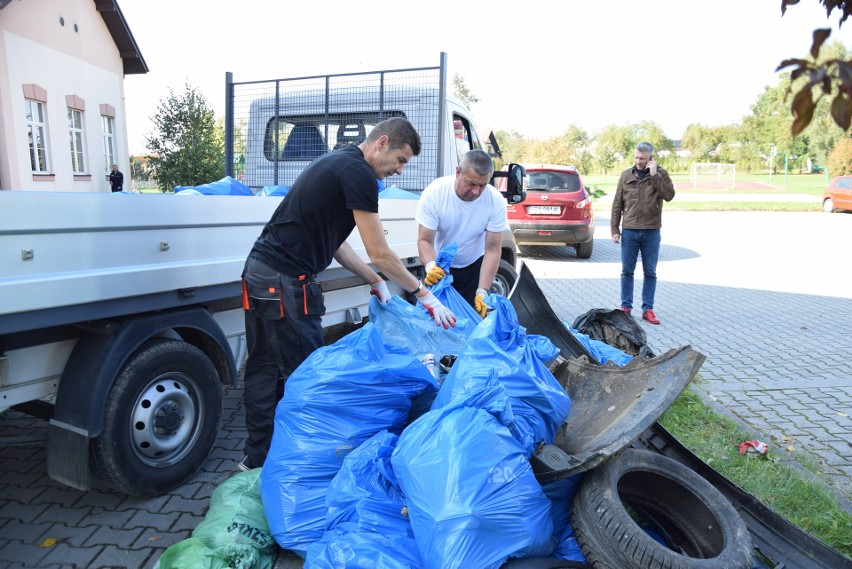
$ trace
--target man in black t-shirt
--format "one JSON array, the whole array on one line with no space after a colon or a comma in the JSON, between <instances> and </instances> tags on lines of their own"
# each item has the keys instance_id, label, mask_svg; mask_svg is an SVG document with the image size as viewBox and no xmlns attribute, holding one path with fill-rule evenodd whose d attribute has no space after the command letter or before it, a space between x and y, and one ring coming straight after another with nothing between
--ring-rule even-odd
<instances>
[{"instance_id":1,"label":"man in black t-shirt","mask_svg":"<svg viewBox=\"0 0 852 569\"><path fill-rule=\"evenodd\" d=\"M243 275L244 301L248 354L244 378L247 438L244 458L238 469L245 470L263 466L272 438L275 408L282 395L287 378L308 355L323 344L321 317L325 311L321 288L314 278L334 260L372 286L370 291L384 303L391 298L385 281L346 242L353 229L357 228L371 263L402 289L414 293L436 322L446 328L455 325L455 316L432 295L406 268L387 243L378 211L378 189L376 180L401 173L406 163L421 151L420 137L409 121L402 118L392 118L377 124L362 144L344 147L317 158L300 174L256 241L247 259Z\"/></svg>"}]
</instances>

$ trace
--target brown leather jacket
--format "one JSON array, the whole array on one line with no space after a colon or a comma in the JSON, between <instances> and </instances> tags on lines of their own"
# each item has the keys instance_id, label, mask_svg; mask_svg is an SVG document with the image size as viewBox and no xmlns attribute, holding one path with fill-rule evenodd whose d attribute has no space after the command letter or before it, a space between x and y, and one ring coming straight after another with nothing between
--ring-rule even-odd
<instances>
[{"instance_id":1,"label":"brown leather jacket","mask_svg":"<svg viewBox=\"0 0 852 569\"><path fill-rule=\"evenodd\" d=\"M646 175L641 181L637 175L635 166L623 172L619 180L611 211L611 235L621 235L621 226L627 229L657 229L661 227L662 204L663 200L670 201L674 198L675 192L672 180L665 169L658 167L655 176Z\"/></svg>"}]
</instances>

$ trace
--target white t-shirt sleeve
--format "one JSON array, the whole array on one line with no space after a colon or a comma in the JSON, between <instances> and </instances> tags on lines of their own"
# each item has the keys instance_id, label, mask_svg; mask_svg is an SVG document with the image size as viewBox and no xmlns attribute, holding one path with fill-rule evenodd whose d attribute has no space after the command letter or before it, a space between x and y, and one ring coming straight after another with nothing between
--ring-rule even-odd
<instances>
[{"instance_id":1,"label":"white t-shirt sleeve","mask_svg":"<svg viewBox=\"0 0 852 569\"><path fill-rule=\"evenodd\" d=\"M497 189L490 185L487 187L491 201L491 214L485 229L490 232L501 232L506 228L508 220L507 215L506 203L503 197Z\"/></svg>"},{"instance_id":2,"label":"white t-shirt sleeve","mask_svg":"<svg viewBox=\"0 0 852 569\"><path fill-rule=\"evenodd\" d=\"M417 223L431 230L437 230L440 223L440 217L437 206L436 197L439 179L429 184L422 193L419 200L415 214L415 219Z\"/></svg>"}]
</instances>

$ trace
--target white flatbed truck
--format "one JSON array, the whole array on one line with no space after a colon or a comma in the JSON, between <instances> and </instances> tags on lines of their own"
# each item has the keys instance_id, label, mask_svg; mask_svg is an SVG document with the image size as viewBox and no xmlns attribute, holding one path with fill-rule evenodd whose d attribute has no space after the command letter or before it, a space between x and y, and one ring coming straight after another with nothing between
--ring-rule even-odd
<instances>
[{"instance_id":1,"label":"white flatbed truck","mask_svg":"<svg viewBox=\"0 0 852 569\"><path fill-rule=\"evenodd\" d=\"M89 489L95 480L126 494L159 495L181 484L196 472L209 453L220 430L223 386L235 385L246 350L239 278L248 252L282 198L271 196L205 196L174 194L88 194L57 192L1 191L0 196L0 414L12 408L48 419L47 470L51 478L78 489ZM458 120L464 120L468 147L481 147L468 113L445 92L446 66L443 54L436 82L402 70L380 73L408 94L441 93L441 98L397 100L393 112L412 116L423 139L423 151L406 169L420 173L418 178L407 177L405 190L421 189L438 174L453 174L457 163ZM327 311L322 324L327 327L347 322L358 323L367 313L370 286L335 263L320 275ZM380 199L380 213L388 242L411 272L423 274L416 247L415 198ZM262 152L271 148L265 121L258 129L241 133L248 152L262 151L241 173L244 179L258 181L277 160L267 161ZM365 131L378 116L369 100L345 101L346 119ZM515 244L509 235L495 288L505 295L515 280ZM293 94L278 100L273 144L284 144L291 131L279 126L288 111L305 108ZM282 161L290 183L311 160L298 155ZM320 100L323 108L334 113L337 102L326 93ZM369 262L356 231L349 242ZM325 136L321 152L330 151L338 140ZM382 83L365 88L382 97L387 85ZM259 97L253 106L258 111L269 98ZM275 174L265 184L286 181ZM298 111L300 125L308 120Z\"/></svg>"}]
</instances>

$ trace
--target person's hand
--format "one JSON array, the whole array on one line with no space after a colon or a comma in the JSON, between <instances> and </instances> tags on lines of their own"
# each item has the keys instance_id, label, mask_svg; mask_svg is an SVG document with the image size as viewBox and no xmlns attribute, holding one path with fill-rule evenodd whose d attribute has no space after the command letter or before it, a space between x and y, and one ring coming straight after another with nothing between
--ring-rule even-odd
<instances>
[{"instance_id":1,"label":"person's hand","mask_svg":"<svg viewBox=\"0 0 852 569\"><path fill-rule=\"evenodd\" d=\"M427 289L425 287L415 295L423 306L435 320L436 325L442 326L447 330L450 326L455 327L456 323L456 316L445 306Z\"/></svg>"},{"instance_id":2,"label":"person's hand","mask_svg":"<svg viewBox=\"0 0 852 569\"><path fill-rule=\"evenodd\" d=\"M621 235L619 234L613 234L612 237L612 241L617 244L619 244L621 240Z\"/></svg>"},{"instance_id":3,"label":"person's hand","mask_svg":"<svg viewBox=\"0 0 852 569\"><path fill-rule=\"evenodd\" d=\"M649 176L654 176L657 172L657 164L653 157L652 156L647 164L647 167L649 171Z\"/></svg>"},{"instance_id":4,"label":"person's hand","mask_svg":"<svg viewBox=\"0 0 852 569\"><path fill-rule=\"evenodd\" d=\"M382 304L386 304L390 301L391 297L389 290L385 281L380 279L379 281L370 284L370 294L376 296L381 303Z\"/></svg>"},{"instance_id":5,"label":"person's hand","mask_svg":"<svg viewBox=\"0 0 852 569\"><path fill-rule=\"evenodd\" d=\"M475 309L479 314L482 318L485 318L488 310L490 308L485 302L485 297L489 294L486 290L482 288L478 288L476 292L474 306Z\"/></svg>"},{"instance_id":6,"label":"person's hand","mask_svg":"<svg viewBox=\"0 0 852 569\"><path fill-rule=\"evenodd\" d=\"M444 270L439 266L436 265L435 261L430 261L426 266L426 271L427 273L424 279L425 284L429 286L433 286L439 282L446 274Z\"/></svg>"}]
</instances>

